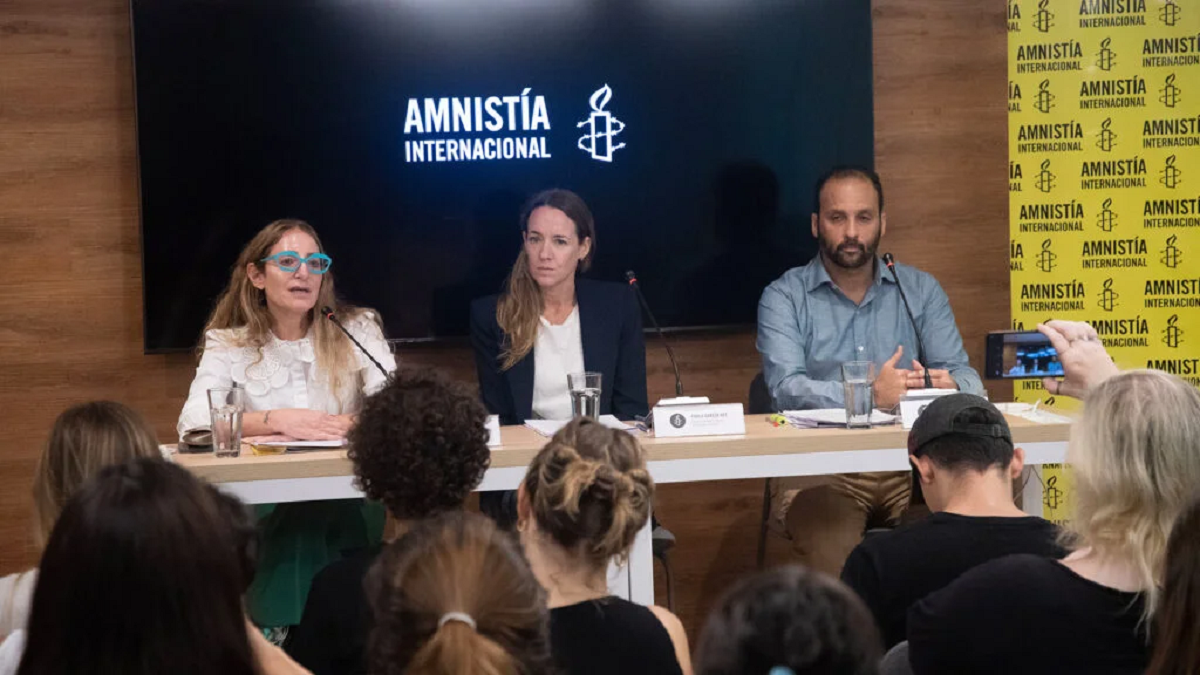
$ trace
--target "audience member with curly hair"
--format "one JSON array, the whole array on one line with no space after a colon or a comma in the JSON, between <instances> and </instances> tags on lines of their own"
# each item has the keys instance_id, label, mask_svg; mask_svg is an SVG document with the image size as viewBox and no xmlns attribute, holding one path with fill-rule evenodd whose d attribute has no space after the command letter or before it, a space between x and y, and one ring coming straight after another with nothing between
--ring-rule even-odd
<instances>
[{"instance_id":1,"label":"audience member with curly hair","mask_svg":"<svg viewBox=\"0 0 1200 675\"><path fill-rule=\"evenodd\" d=\"M545 592L534 576L515 539L482 515L447 513L421 523L385 550L369 573L366 584L375 623L370 639L368 657L371 675L540 675L552 673Z\"/></svg>"},{"instance_id":2,"label":"audience member with curly hair","mask_svg":"<svg viewBox=\"0 0 1200 675\"><path fill-rule=\"evenodd\" d=\"M726 593L709 616L696 650L696 675L765 675L779 673L798 675L875 675L882 653L881 640L870 611L848 587L828 576L799 566L789 566L762 573L738 583Z\"/></svg>"},{"instance_id":3,"label":"audience member with curly hair","mask_svg":"<svg viewBox=\"0 0 1200 675\"><path fill-rule=\"evenodd\" d=\"M643 450L634 436L579 417L560 430L534 458L518 491L518 529L535 574L547 591L551 613L551 639L555 661L565 675L653 673L659 675L691 672L686 636L678 619L664 608L640 606L610 595L607 588L607 568L609 561L626 559L636 536L649 520L654 490Z\"/></svg>"},{"instance_id":4,"label":"audience member with curly hair","mask_svg":"<svg viewBox=\"0 0 1200 675\"><path fill-rule=\"evenodd\" d=\"M485 410L472 390L431 370L401 368L381 390L366 399L358 419L347 438L357 482L369 498L384 503L390 516L385 540L396 540L414 521L461 508L471 491L479 484L490 462ZM378 547L355 553L326 567L316 576L307 599L301 623L290 633L284 647L296 660L317 675L365 672L364 654L371 616L362 588L363 579L379 551Z\"/></svg>"}]
</instances>

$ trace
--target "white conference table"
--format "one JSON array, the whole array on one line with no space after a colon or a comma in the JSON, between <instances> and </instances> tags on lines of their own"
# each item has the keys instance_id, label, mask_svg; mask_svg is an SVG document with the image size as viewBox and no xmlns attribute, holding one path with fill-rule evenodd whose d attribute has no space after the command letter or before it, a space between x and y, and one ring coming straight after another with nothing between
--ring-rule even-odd
<instances>
[{"instance_id":1,"label":"white conference table","mask_svg":"<svg viewBox=\"0 0 1200 675\"><path fill-rule=\"evenodd\" d=\"M803 429L771 425L763 415L747 415L745 435L662 439L648 436L639 439L648 452L648 469L657 484L720 480L908 470L907 432L897 425L864 430L827 428ZM342 449L271 455L254 455L246 447L239 458L218 458L211 454L174 454L175 462L250 504L357 498L364 496L354 485L353 466ZM500 446L493 448L491 464L478 490L512 490L518 487L528 464L548 439L524 426L502 427ZM1064 462L1070 425L1065 423L1040 424L1009 416L1015 444L1025 449L1027 466ZM610 571L610 588L613 593L644 604L654 603L653 568L649 525L639 533L627 565ZM1028 480L1023 498L1027 509L1039 515L1042 500L1039 480Z\"/></svg>"}]
</instances>

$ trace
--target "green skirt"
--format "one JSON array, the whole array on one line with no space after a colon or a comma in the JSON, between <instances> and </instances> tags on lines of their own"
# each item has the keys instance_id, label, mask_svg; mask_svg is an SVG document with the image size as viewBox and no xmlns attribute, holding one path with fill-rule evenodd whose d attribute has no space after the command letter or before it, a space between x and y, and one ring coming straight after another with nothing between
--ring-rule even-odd
<instances>
[{"instance_id":1,"label":"green skirt","mask_svg":"<svg viewBox=\"0 0 1200 675\"><path fill-rule=\"evenodd\" d=\"M380 544L386 514L385 508L380 504L359 499L255 505L255 511L261 536L257 573L247 596L247 606L252 619L258 626L271 627L291 626L299 623L311 583L315 575L328 564L342 558L345 553Z\"/></svg>"}]
</instances>

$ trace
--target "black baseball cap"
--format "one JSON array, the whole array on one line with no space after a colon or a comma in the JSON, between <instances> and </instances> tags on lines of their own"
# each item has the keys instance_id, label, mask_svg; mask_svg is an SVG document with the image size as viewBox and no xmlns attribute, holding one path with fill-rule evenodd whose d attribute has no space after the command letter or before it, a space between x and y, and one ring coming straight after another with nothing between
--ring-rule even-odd
<instances>
[{"instance_id":1,"label":"black baseball cap","mask_svg":"<svg viewBox=\"0 0 1200 675\"><path fill-rule=\"evenodd\" d=\"M935 398L918 417L908 436L908 449L910 454L920 456L920 449L935 439L954 434L988 438L1000 438L1012 444L1011 431L1002 413L985 398L969 394L960 393Z\"/></svg>"}]
</instances>

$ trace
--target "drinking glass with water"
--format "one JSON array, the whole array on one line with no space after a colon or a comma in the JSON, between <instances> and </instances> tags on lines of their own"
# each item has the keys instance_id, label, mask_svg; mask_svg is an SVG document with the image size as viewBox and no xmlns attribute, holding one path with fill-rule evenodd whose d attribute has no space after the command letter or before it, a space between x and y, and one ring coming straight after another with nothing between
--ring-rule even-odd
<instances>
[{"instance_id":1,"label":"drinking glass with water","mask_svg":"<svg viewBox=\"0 0 1200 675\"><path fill-rule=\"evenodd\" d=\"M601 383L601 373L595 372L579 372L568 374L568 382L572 405L572 416L577 417L588 417L594 420L598 420L600 415Z\"/></svg>"},{"instance_id":2,"label":"drinking glass with water","mask_svg":"<svg viewBox=\"0 0 1200 675\"><path fill-rule=\"evenodd\" d=\"M221 387L208 390L214 454L218 457L237 457L240 452L242 433L242 420L245 407L244 390L238 387Z\"/></svg>"},{"instance_id":3,"label":"drinking glass with water","mask_svg":"<svg viewBox=\"0 0 1200 675\"><path fill-rule=\"evenodd\" d=\"M847 428L871 428L870 416L874 408L873 383L876 376L875 363L867 361L855 361L842 363L842 370L844 386L845 408L847 423Z\"/></svg>"}]
</instances>

